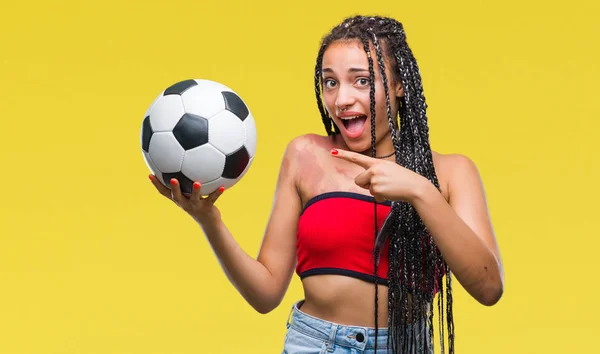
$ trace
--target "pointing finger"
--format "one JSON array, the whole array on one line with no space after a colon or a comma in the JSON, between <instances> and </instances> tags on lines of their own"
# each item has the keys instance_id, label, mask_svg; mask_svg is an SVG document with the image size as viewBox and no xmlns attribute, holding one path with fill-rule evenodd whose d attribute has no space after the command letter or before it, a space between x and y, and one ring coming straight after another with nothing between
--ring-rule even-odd
<instances>
[{"instance_id":1,"label":"pointing finger","mask_svg":"<svg viewBox=\"0 0 600 354\"><path fill-rule=\"evenodd\" d=\"M355 184L362 188L367 189L370 187L372 172L370 169L368 169L358 175L355 179Z\"/></svg>"},{"instance_id":2,"label":"pointing finger","mask_svg":"<svg viewBox=\"0 0 600 354\"><path fill-rule=\"evenodd\" d=\"M350 151L338 149L331 150L331 154L336 157L343 159L356 164L366 169L377 163L377 160L362 154Z\"/></svg>"}]
</instances>

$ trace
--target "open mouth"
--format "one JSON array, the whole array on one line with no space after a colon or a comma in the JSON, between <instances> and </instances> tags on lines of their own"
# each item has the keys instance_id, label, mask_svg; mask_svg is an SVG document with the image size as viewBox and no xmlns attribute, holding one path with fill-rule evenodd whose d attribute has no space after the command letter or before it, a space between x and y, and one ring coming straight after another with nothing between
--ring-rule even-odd
<instances>
[{"instance_id":1,"label":"open mouth","mask_svg":"<svg viewBox=\"0 0 600 354\"><path fill-rule=\"evenodd\" d=\"M367 119L367 115L356 115L358 116L342 117L341 120L346 130L351 133L357 133L361 132L365 124Z\"/></svg>"}]
</instances>

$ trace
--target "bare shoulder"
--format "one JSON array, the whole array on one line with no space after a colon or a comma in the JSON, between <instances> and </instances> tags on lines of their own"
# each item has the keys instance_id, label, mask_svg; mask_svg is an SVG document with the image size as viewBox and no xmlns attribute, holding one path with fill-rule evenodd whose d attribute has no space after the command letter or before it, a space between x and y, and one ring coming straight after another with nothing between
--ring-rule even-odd
<instances>
[{"instance_id":1,"label":"bare shoulder","mask_svg":"<svg viewBox=\"0 0 600 354\"><path fill-rule=\"evenodd\" d=\"M456 201L464 198L469 195L476 199L483 200L485 197L485 193L482 179L478 168L475 162L469 157L465 155L456 153L448 154L444 154L434 153L434 163L439 179L443 178L447 196L447 200L452 204Z\"/></svg>"},{"instance_id":2,"label":"bare shoulder","mask_svg":"<svg viewBox=\"0 0 600 354\"><path fill-rule=\"evenodd\" d=\"M463 154L453 153L448 153L444 154L433 151L432 154L434 165L442 192L447 200L451 198L452 187L457 181L462 182L475 178L479 178L479 173L474 161L469 157Z\"/></svg>"},{"instance_id":3,"label":"bare shoulder","mask_svg":"<svg viewBox=\"0 0 600 354\"><path fill-rule=\"evenodd\" d=\"M455 173L462 173L466 172L469 173L473 173L477 168L473 160L469 157L465 155L456 153L452 153L444 154L433 151L433 159L436 170L443 171L444 174L448 174L452 175Z\"/></svg>"},{"instance_id":4,"label":"bare shoulder","mask_svg":"<svg viewBox=\"0 0 600 354\"><path fill-rule=\"evenodd\" d=\"M316 147L323 138L316 135L309 134L296 137L288 142L283 155L277 180L272 208L257 259L261 263L267 268L273 277L270 294L261 310L265 313L270 311L280 304L290 283L296 262L296 237L298 220L302 207L302 197L300 185L303 180L303 173L310 159L308 155L318 150Z\"/></svg>"},{"instance_id":5,"label":"bare shoulder","mask_svg":"<svg viewBox=\"0 0 600 354\"><path fill-rule=\"evenodd\" d=\"M483 181L479 169L476 164L470 157L460 154L437 155L438 164L447 181L449 198L448 200L449 204L460 218L486 243L494 253L501 264L500 253L492 223L488 207L487 199Z\"/></svg>"},{"instance_id":6,"label":"bare shoulder","mask_svg":"<svg viewBox=\"0 0 600 354\"><path fill-rule=\"evenodd\" d=\"M297 166L306 167L306 163L315 163L315 158L334 147L334 141L332 137L312 133L298 136L291 140L286 147L285 158L295 165Z\"/></svg>"},{"instance_id":7,"label":"bare shoulder","mask_svg":"<svg viewBox=\"0 0 600 354\"><path fill-rule=\"evenodd\" d=\"M296 152L299 151L306 151L306 149L315 149L333 147L333 138L329 136L322 135L311 133L309 134L305 134L298 136L291 140L288 144L288 148Z\"/></svg>"}]
</instances>

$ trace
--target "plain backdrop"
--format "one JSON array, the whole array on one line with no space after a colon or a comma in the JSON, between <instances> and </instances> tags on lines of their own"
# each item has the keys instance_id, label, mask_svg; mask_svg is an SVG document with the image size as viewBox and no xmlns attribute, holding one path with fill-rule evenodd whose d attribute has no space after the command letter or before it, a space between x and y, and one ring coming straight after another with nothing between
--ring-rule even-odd
<instances>
[{"instance_id":1,"label":"plain backdrop","mask_svg":"<svg viewBox=\"0 0 600 354\"><path fill-rule=\"evenodd\" d=\"M456 353L591 353L598 330L597 282L598 250L599 113L597 84L600 80L598 44L600 6L597 1L372 1L313 1L286 2L242 1L94 1L3 1L0 17L0 202L0 354L125 354L280 353L290 306L304 296L296 275L282 304L267 316L256 313L229 284L197 223L154 190L141 154L140 131L143 115L156 95L172 83L189 78L213 79L230 87L243 97L256 119L258 138L257 156L247 175L217 201L226 223L242 248L256 257L271 206L277 172L286 143L299 134L324 132L314 97L313 84L314 66L320 38L347 16L359 13L393 16L405 25L409 43L420 65L427 100L432 148L441 153L462 153L475 161L481 173L506 271L505 295L495 307L478 305L455 281Z\"/></svg>"}]
</instances>

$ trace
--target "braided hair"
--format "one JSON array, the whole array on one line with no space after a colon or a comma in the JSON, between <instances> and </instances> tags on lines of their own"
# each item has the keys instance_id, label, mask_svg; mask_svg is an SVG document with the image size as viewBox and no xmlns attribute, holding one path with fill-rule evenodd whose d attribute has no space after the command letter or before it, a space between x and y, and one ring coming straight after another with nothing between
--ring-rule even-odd
<instances>
[{"instance_id":1,"label":"braided hair","mask_svg":"<svg viewBox=\"0 0 600 354\"><path fill-rule=\"evenodd\" d=\"M375 93L373 60L378 62L385 92L387 117L395 153L396 163L425 177L440 190L439 184L434 167L429 139L427 109L420 72L415 58L407 43L403 25L394 19L384 17L355 16L347 18L322 39L316 62L314 81L317 104L328 136L339 134L339 129L323 106L321 95L322 85L322 62L325 51L333 41L358 40L364 47L369 64L370 86L371 151L375 157ZM444 353L444 305L446 310L449 352L454 354L454 328L452 312L452 278L448 267L428 230L413 206L406 202L394 201L385 223L389 231L387 236L389 264L388 274L388 346L394 352L408 352L408 347L417 348L416 338L422 338L421 348L433 348L433 309L429 306L439 292L438 306L441 353ZM392 82L401 82L405 96L400 97L398 115L392 118L384 58L391 64ZM379 246L374 248L375 299L375 330L377 336L378 316L377 271ZM413 324L424 318L429 336L420 336L415 332L421 328ZM377 238L378 231L375 201L375 234ZM371 55L371 43L377 55L375 59Z\"/></svg>"}]
</instances>

